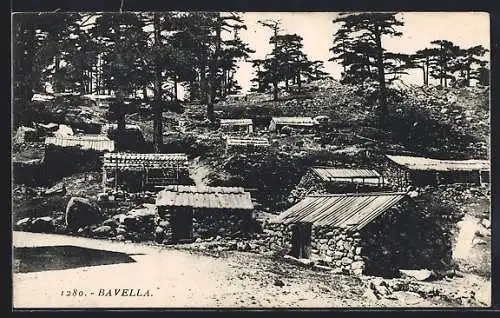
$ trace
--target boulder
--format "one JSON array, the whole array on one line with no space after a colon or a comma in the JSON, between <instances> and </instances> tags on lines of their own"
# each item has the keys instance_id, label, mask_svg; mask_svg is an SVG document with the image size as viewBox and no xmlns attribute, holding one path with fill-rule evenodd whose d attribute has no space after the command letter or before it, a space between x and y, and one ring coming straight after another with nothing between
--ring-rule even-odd
<instances>
[{"instance_id":1,"label":"boulder","mask_svg":"<svg viewBox=\"0 0 500 318\"><path fill-rule=\"evenodd\" d=\"M33 128L29 127L22 126L17 129L17 130L16 134L14 138L14 142L17 143L21 144L28 141L34 141L36 140L37 130Z\"/></svg>"},{"instance_id":2,"label":"boulder","mask_svg":"<svg viewBox=\"0 0 500 318\"><path fill-rule=\"evenodd\" d=\"M118 234L123 234L127 233L127 232L126 228L121 225L120 226L116 228L117 235Z\"/></svg>"},{"instance_id":3,"label":"boulder","mask_svg":"<svg viewBox=\"0 0 500 318\"><path fill-rule=\"evenodd\" d=\"M17 221L16 224L16 228L19 230L24 231L28 230L31 225L32 218L24 218L22 219Z\"/></svg>"},{"instance_id":4,"label":"boulder","mask_svg":"<svg viewBox=\"0 0 500 318\"><path fill-rule=\"evenodd\" d=\"M54 223L53 218L49 217L50 216L46 216L44 217L39 217L34 219L31 223L30 230L31 232L44 233L53 233L54 231Z\"/></svg>"},{"instance_id":5,"label":"boulder","mask_svg":"<svg viewBox=\"0 0 500 318\"><path fill-rule=\"evenodd\" d=\"M66 194L66 188L64 184L64 183L61 182L48 189L43 193L46 195L62 195Z\"/></svg>"},{"instance_id":6,"label":"boulder","mask_svg":"<svg viewBox=\"0 0 500 318\"><path fill-rule=\"evenodd\" d=\"M278 279L275 279L274 284L276 286L281 287L285 286L285 284L282 280Z\"/></svg>"},{"instance_id":7,"label":"boulder","mask_svg":"<svg viewBox=\"0 0 500 318\"><path fill-rule=\"evenodd\" d=\"M155 241L158 243L162 242L166 237L166 235L165 231L163 227L158 226L155 228L154 237Z\"/></svg>"},{"instance_id":8,"label":"boulder","mask_svg":"<svg viewBox=\"0 0 500 318\"><path fill-rule=\"evenodd\" d=\"M364 265L364 262L360 261L356 261L351 264L351 269L354 270L359 269L363 269Z\"/></svg>"},{"instance_id":9,"label":"boulder","mask_svg":"<svg viewBox=\"0 0 500 318\"><path fill-rule=\"evenodd\" d=\"M126 237L122 234L120 234L116 236L115 239L119 241L125 241L126 239Z\"/></svg>"},{"instance_id":10,"label":"boulder","mask_svg":"<svg viewBox=\"0 0 500 318\"><path fill-rule=\"evenodd\" d=\"M353 260L349 258L345 257L341 260L342 265L347 265L345 266L352 264L353 262Z\"/></svg>"},{"instance_id":11,"label":"boulder","mask_svg":"<svg viewBox=\"0 0 500 318\"><path fill-rule=\"evenodd\" d=\"M101 212L99 207L88 199L80 197L72 197L69 201L66 208L65 221L66 227L71 230L76 230L83 227L100 223L101 217Z\"/></svg>"},{"instance_id":12,"label":"boulder","mask_svg":"<svg viewBox=\"0 0 500 318\"><path fill-rule=\"evenodd\" d=\"M71 127L68 126L63 124L60 124L58 130L54 132L54 136L57 137L73 136L74 134L74 133Z\"/></svg>"},{"instance_id":13,"label":"boulder","mask_svg":"<svg viewBox=\"0 0 500 318\"><path fill-rule=\"evenodd\" d=\"M434 272L426 269L416 270L401 270L400 268L400 272L403 278L411 278L415 279L419 281L426 281L431 279L435 276Z\"/></svg>"},{"instance_id":14,"label":"boulder","mask_svg":"<svg viewBox=\"0 0 500 318\"><path fill-rule=\"evenodd\" d=\"M106 220L101 224L104 226L111 226L112 228L116 228L121 225L120 224L117 220L116 220L112 218Z\"/></svg>"},{"instance_id":15,"label":"boulder","mask_svg":"<svg viewBox=\"0 0 500 318\"><path fill-rule=\"evenodd\" d=\"M115 235L115 231L113 227L107 225L103 225L92 230L92 234L95 236L100 237L111 237Z\"/></svg>"}]
</instances>

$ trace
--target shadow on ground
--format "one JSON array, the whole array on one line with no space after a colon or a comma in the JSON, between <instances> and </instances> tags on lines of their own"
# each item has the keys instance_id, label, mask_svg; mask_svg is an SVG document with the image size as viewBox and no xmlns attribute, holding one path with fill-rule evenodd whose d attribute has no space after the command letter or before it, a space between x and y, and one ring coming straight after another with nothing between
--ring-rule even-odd
<instances>
[{"instance_id":1,"label":"shadow on ground","mask_svg":"<svg viewBox=\"0 0 500 318\"><path fill-rule=\"evenodd\" d=\"M15 247L13 253L14 258L13 273L22 273L69 269L83 267L135 262L135 260L125 253L101 250L65 245L61 246L24 247Z\"/></svg>"}]
</instances>

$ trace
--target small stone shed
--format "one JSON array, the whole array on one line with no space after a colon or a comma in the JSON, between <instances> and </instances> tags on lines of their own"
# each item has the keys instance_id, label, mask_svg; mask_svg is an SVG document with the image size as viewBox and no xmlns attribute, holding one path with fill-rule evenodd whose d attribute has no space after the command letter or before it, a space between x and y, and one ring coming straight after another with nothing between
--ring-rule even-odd
<instances>
[{"instance_id":1,"label":"small stone shed","mask_svg":"<svg viewBox=\"0 0 500 318\"><path fill-rule=\"evenodd\" d=\"M292 203L299 201L309 194L333 193L337 194L346 193L377 192L383 191L389 189L382 175L375 170L358 168L343 168L323 166L313 166L304 174L296 187L290 192L289 201Z\"/></svg>"},{"instance_id":2,"label":"small stone shed","mask_svg":"<svg viewBox=\"0 0 500 318\"><path fill-rule=\"evenodd\" d=\"M454 183L469 183L478 184L489 183L490 173L490 162L487 160L478 160L474 159L468 160L441 160L422 157L391 155L386 155L388 161L386 165L386 173L387 179L399 189L405 189L409 186L419 186L434 185Z\"/></svg>"},{"instance_id":3,"label":"small stone shed","mask_svg":"<svg viewBox=\"0 0 500 318\"><path fill-rule=\"evenodd\" d=\"M313 118L309 117L272 117L269 126L269 131L274 132L280 132L282 127L286 126L298 129L303 129L310 130L316 126L316 123Z\"/></svg>"},{"instance_id":4,"label":"small stone shed","mask_svg":"<svg viewBox=\"0 0 500 318\"><path fill-rule=\"evenodd\" d=\"M197 238L206 238L219 236L226 237L250 231L254 208L250 193L239 187L218 187L196 186L170 185L158 193L156 203L159 215L168 225L167 232L170 240L175 243L189 242Z\"/></svg>"},{"instance_id":5,"label":"small stone shed","mask_svg":"<svg viewBox=\"0 0 500 318\"><path fill-rule=\"evenodd\" d=\"M221 130L222 130L228 133L240 132L244 132L249 134L253 133L254 129L253 119L222 119L220 120L220 124Z\"/></svg>"},{"instance_id":6,"label":"small stone shed","mask_svg":"<svg viewBox=\"0 0 500 318\"><path fill-rule=\"evenodd\" d=\"M187 155L180 153L172 153L168 154L158 153L148 153L144 154L138 153L105 153L103 159L103 165L102 169L103 177L103 188L108 187L111 180L111 186L115 187L124 182L129 184L133 189L142 190L146 187L155 186L161 186L171 184L178 184L189 177Z\"/></svg>"},{"instance_id":7,"label":"small stone shed","mask_svg":"<svg viewBox=\"0 0 500 318\"><path fill-rule=\"evenodd\" d=\"M273 219L266 225L278 239L278 244L289 250L289 254L298 258L307 258L319 261L333 268L337 271L352 274L362 274L368 262L380 257L381 252L373 253L374 249L384 248L377 246L377 242L369 242L370 237L375 237L373 232L380 233L388 232L379 227L365 231L367 226L395 207L407 198L406 194L401 192L381 193L334 194L310 195ZM390 254L396 252L388 250L386 258L390 258Z\"/></svg>"},{"instance_id":8,"label":"small stone shed","mask_svg":"<svg viewBox=\"0 0 500 318\"><path fill-rule=\"evenodd\" d=\"M270 143L268 139L264 137L253 137L237 136L232 137L227 137L226 142L226 152L234 150L239 151L246 150L250 149L253 150L257 148L266 148L270 146Z\"/></svg>"}]
</instances>

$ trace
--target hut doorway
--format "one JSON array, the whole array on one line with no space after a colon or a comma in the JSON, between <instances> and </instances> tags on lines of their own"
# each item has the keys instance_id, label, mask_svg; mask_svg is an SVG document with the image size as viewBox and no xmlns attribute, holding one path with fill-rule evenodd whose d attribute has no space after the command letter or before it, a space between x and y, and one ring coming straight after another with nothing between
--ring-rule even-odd
<instances>
[{"instance_id":1,"label":"hut doorway","mask_svg":"<svg viewBox=\"0 0 500 318\"><path fill-rule=\"evenodd\" d=\"M312 223L298 223L293 225L292 230L292 246L291 250L290 255L297 258L309 258L311 254L311 245L312 227Z\"/></svg>"},{"instance_id":2,"label":"hut doorway","mask_svg":"<svg viewBox=\"0 0 500 318\"><path fill-rule=\"evenodd\" d=\"M192 241L193 235L193 208L187 208L175 212L171 214L171 218L172 236L174 241L178 243L188 242Z\"/></svg>"}]
</instances>

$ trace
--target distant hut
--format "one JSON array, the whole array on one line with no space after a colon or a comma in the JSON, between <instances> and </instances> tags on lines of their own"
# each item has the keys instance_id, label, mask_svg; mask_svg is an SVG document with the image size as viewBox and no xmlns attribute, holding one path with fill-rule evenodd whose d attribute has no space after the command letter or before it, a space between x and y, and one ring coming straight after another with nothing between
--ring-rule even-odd
<instances>
[{"instance_id":1,"label":"distant hut","mask_svg":"<svg viewBox=\"0 0 500 318\"><path fill-rule=\"evenodd\" d=\"M264 137L257 137L235 136L230 136L232 137L227 137L226 142L226 153L233 150L242 151L252 151L260 149L264 149L269 147L270 143L268 139Z\"/></svg>"},{"instance_id":2,"label":"distant hut","mask_svg":"<svg viewBox=\"0 0 500 318\"><path fill-rule=\"evenodd\" d=\"M45 140L45 146L44 163L47 175L63 176L81 172L98 171L102 163L102 157L104 153L115 151L115 145L113 141L106 137L101 135L61 135L54 137L47 137Z\"/></svg>"},{"instance_id":3,"label":"distant hut","mask_svg":"<svg viewBox=\"0 0 500 318\"><path fill-rule=\"evenodd\" d=\"M157 186L162 186L172 184L181 184L189 181L188 162L187 155L180 153L167 154L159 153L139 154L141 153L105 153L103 160L103 165L102 169L103 175L103 185L106 189L107 186L115 187L119 184L126 184L132 190L142 190L146 188Z\"/></svg>"},{"instance_id":4,"label":"distant hut","mask_svg":"<svg viewBox=\"0 0 500 318\"><path fill-rule=\"evenodd\" d=\"M221 119L220 122L220 127L222 131L229 133L239 133L244 132L242 133L252 134L254 130L254 125L252 119Z\"/></svg>"},{"instance_id":5,"label":"distant hut","mask_svg":"<svg viewBox=\"0 0 500 318\"><path fill-rule=\"evenodd\" d=\"M274 132L280 132L283 127L287 126L292 128L305 130L310 131L316 126L316 122L313 118L309 117L272 117L269 127L269 131Z\"/></svg>"},{"instance_id":6,"label":"distant hut","mask_svg":"<svg viewBox=\"0 0 500 318\"><path fill-rule=\"evenodd\" d=\"M64 148L71 147L78 147L85 150L93 150L99 152L110 152L114 151L115 147L114 142L105 136L99 135L82 135L78 136L72 135L66 135L68 136L47 137L45 140L45 145L51 145Z\"/></svg>"},{"instance_id":7,"label":"distant hut","mask_svg":"<svg viewBox=\"0 0 500 318\"><path fill-rule=\"evenodd\" d=\"M490 173L490 162L487 160L478 160L474 159L468 160L442 160L411 156L387 155L386 173L388 180L400 189L404 189L410 186L419 186L434 185L456 183L465 183L480 184L489 183Z\"/></svg>"},{"instance_id":8,"label":"distant hut","mask_svg":"<svg viewBox=\"0 0 500 318\"><path fill-rule=\"evenodd\" d=\"M170 238L166 238L176 243L188 242L198 238L205 238L218 236L225 237L248 232L253 215L253 205L250 193L239 187L215 187L171 185L158 193L156 200L156 204L159 214L169 225Z\"/></svg>"},{"instance_id":9,"label":"distant hut","mask_svg":"<svg viewBox=\"0 0 500 318\"><path fill-rule=\"evenodd\" d=\"M122 133L120 139L120 150L131 150L136 151L140 149L144 146L145 141L144 136L142 130L139 125L131 124L126 124L125 129ZM118 141L117 130L118 124L105 124L107 125L102 125L101 134L108 137L113 140Z\"/></svg>"}]
</instances>

